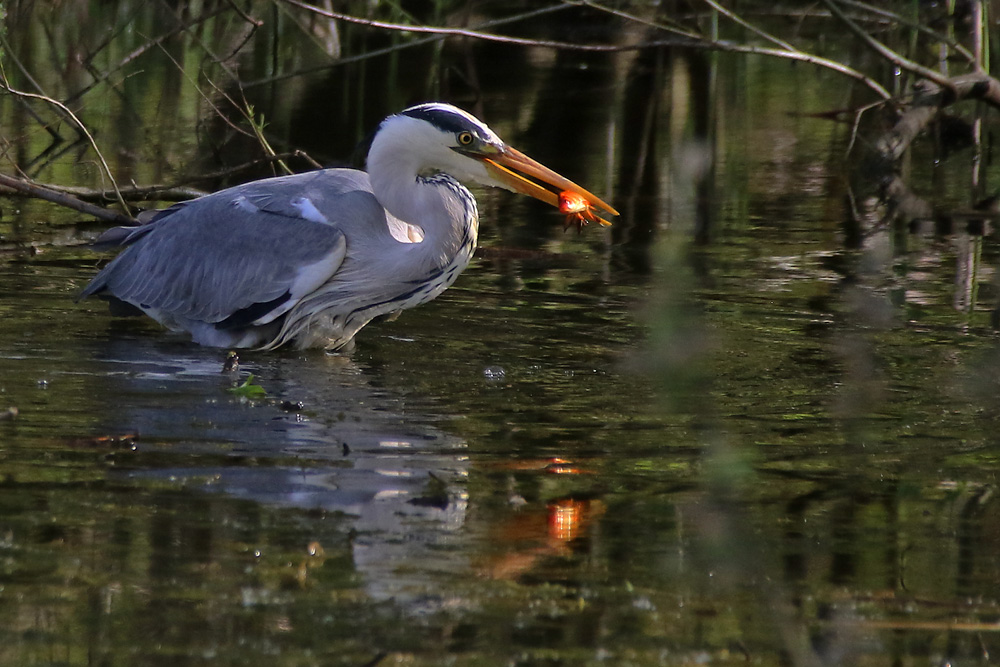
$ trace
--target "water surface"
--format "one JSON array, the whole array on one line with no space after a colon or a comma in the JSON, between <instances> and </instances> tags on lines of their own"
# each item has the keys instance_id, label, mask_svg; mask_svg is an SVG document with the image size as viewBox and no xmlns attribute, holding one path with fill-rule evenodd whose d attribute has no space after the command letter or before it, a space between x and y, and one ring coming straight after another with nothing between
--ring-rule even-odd
<instances>
[{"instance_id":1,"label":"water surface","mask_svg":"<svg viewBox=\"0 0 1000 667\"><path fill-rule=\"evenodd\" d=\"M352 355L243 352L239 373L221 373L226 351L196 347L150 322L110 319L100 301L73 302L102 259L84 246L103 226L42 204L4 199L0 230L0 412L0 466L0 663L16 665L611 664L986 664L997 645L997 357L995 328L997 244L992 233L848 225L852 206L868 211L863 193L849 193L848 128L795 112L842 108L852 93L834 76L755 59L536 52L482 44L380 60L247 89L277 140L340 162L381 116L427 96L451 99L479 112L510 142L611 198L624 214L613 228L564 233L558 214L503 193L479 192L483 250L473 266L437 301L363 330ZM153 59L115 95L85 94L82 116L99 128L123 180L156 181L247 158L253 142L229 132L168 60ZM44 156L45 132L25 122L20 147L38 178L97 187L100 173L85 149ZM265 27L240 65L246 82L273 73L283 32ZM82 82L43 67L44 33L17 47L48 89L68 96ZM959 155L945 177L915 169L918 185L946 180L944 198L962 199L968 156ZM126 32L100 53L103 68L119 61L141 38ZM189 38L175 46L192 68L204 58L204 43ZM229 391L251 375L267 394L252 399ZM441 78L415 80L412 71L426 65ZM21 113L4 97L5 119Z\"/></svg>"}]
</instances>

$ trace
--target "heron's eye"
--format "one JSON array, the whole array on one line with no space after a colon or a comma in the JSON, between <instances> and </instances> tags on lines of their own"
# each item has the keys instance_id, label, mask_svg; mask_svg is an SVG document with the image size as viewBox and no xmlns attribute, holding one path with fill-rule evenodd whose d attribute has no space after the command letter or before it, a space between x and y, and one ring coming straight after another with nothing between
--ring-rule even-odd
<instances>
[{"instance_id":1,"label":"heron's eye","mask_svg":"<svg viewBox=\"0 0 1000 667\"><path fill-rule=\"evenodd\" d=\"M457 139L460 145L465 146L471 145L474 140L472 133L465 131L458 134Z\"/></svg>"}]
</instances>

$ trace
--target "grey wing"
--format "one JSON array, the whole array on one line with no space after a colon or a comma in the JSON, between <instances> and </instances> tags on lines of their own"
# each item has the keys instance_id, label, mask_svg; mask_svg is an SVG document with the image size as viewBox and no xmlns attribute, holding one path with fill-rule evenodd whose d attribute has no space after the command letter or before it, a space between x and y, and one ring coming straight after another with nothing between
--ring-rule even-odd
<instances>
[{"instance_id":1,"label":"grey wing","mask_svg":"<svg viewBox=\"0 0 1000 667\"><path fill-rule=\"evenodd\" d=\"M265 324L291 309L301 299L335 275L346 254L345 225L384 225L384 213L368 191L367 174L342 170L328 171L261 181L222 191L168 210L143 227L141 233L122 235L122 242L131 244L93 279L80 298L103 292L150 312L215 324L219 329Z\"/></svg>"}]
</instances>

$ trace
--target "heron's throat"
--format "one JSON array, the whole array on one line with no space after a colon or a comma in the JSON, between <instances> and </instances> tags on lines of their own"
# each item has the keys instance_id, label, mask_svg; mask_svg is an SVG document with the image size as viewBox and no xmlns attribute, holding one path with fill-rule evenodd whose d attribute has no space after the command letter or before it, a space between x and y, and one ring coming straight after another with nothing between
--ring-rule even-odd
<instances>
[{"instance_id":1,"label":"heron's throat","mask_svg":"<svg viewBox=\"0 0 1000 667\"><path fill-rule=\"evenodd\" d=\"M399 220L422 230L424 250L434 250L437 255L450 256L458 252L468 241L470 234L475 238L478 225L478 213L475 200L469 191L454 178L408 159L404 152L380 151L376 143L372 148L368 160L368 170L374 196L387 212Z\"/></svg>"}]
</instances>

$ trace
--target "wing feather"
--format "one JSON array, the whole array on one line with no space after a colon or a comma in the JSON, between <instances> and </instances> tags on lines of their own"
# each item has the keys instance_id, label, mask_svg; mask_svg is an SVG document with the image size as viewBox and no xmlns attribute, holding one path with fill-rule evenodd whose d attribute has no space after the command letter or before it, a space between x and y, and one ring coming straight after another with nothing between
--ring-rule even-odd
<instances>
[{"instance_id":1,"label":"wing feather","mask_svg":"<svg viewBox=\"0 0 1000 667\"><path fill-rule=\"evenodd\" d=\"M348 250L344 230L349 225L385 225L385 214L371 194L366 173L337 169L261 181L225 190L165 210L134 232L119 232L112 238L127 247L87 285L80 298L103 291L150 312L166 313L173 318L217 324L231 318L226 327L253 314L252 325L268 324L336 274Z\"/></svg>"}]
</instances>

